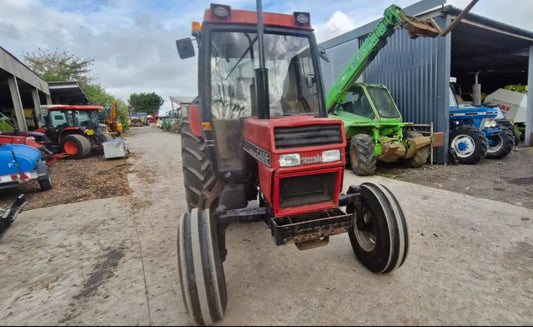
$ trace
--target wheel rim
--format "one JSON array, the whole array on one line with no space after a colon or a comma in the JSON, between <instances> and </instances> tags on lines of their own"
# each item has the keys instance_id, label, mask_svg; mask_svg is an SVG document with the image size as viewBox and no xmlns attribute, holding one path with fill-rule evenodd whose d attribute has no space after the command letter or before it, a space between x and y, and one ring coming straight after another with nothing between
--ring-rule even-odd
<instances>
[{"instance_id":1,"label":"wheel rim","mask_svg":"<svg viewBox=\"0 0 533 327\"><path fill-rule=\"evenodd\" d=\"M459 136L458 136L452 140L452 146L455 150L458 157L465 158L470 157L475 150L475 142L472 137L471 137L467 135L461 135Z\"/></svg>"},{"instance_id":2,"label":"wheel rim","mask_svg":"<svg viewBox=\"0 0 533 327\"><path fill-rule=\"evenodd\" d=\"M488 153L493 153L498 151L502 148L503 144L503 139L502 141L501 135L497 135L493 137L492 136L489 140L489 144L490 143L487 150Z\"/></svg>"},{"instance_id":3,"label":"wheel rim","mask_svg":"<svg viewBox=\"0 0 533 327\"><path fill-rule=\"evenodd\" d=\"M356 221L354 225L354 233L357 240L362 249L367 252L370 252L374 250L376 246L376 233L373 222L374 217L370 211L366 207L362 207L362 217L357 217Z\"/></svg>"},{"instance_id":4,"label":"wheel rim","mask_svg":"<svg viewBox=\"0 0 533 327\"><path fill-rule=\"evenodd\" d=\"M75 142L71 141L66 141L63 146L65 152L70 155L74 155L78 153L78 151L79 151Z\"/></svg>"}]
</instances>

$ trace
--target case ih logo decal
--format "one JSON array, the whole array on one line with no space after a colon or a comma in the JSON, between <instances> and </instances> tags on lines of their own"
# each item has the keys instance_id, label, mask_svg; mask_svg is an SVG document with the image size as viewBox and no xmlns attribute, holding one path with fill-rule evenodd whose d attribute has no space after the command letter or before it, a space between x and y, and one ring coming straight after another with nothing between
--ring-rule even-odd
<instances>
[{"instance_id":1,"label":"case ih logo decal","mask_svg":"<svg viewBox=\"0 0 533 327\"><path fill-rule=\"evenodd\" d=\"M243 149L251 155L251 156L260 161L269 167L271 167L271 154L267 151L258 147L255 145L245 140L243 145Z\"/></svg>"}]
</instances>

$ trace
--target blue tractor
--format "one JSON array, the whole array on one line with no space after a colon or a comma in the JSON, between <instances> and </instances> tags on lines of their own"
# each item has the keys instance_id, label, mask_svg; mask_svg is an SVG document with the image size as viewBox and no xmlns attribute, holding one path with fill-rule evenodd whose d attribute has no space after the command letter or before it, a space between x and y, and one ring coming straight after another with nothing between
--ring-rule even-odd
<instances>
[{"instance_id":1,"label":"blue tractor","mask_svg":"<svg viewBox=\"0 0 533 327\"><path fill-rule=\"evenodd\" d=\"M450 133L449 138L449 149L451 162L463 164L476 164L484 158L498 159L506 157L512 150L514 143L514 135L510 129L498 125L496 119L498 115L498 108L468 105L460 105L457 101L452 79L450 86L450 101L449 110L450 114L449 129Z\"/></svg>"}]
</instances>

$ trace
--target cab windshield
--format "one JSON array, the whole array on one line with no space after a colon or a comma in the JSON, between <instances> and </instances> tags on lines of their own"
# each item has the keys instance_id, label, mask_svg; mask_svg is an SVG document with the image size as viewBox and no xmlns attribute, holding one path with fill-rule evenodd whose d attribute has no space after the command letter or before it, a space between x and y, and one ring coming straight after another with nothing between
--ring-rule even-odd
<instances>
[{"instance_id":1,"label":"cab windshield","mask_svg":"<svg viewBox=\"0 0 533 327\"><path fill-rule=\"evenodd\" d=\"M400 113L395 104L387 89L376 87L368 87L367 90L373 102L378 113L381 118L399 118L401 117Z\"/></svg>"},{"instance_id":2,"label":"cab windshield","mask_svg":"<svg viewBox=\"0 0 533 327\"><path fill-rule=\"evenodd\" d=\"M251 90L253 90L255 69L260 67L258 40L258 33L248 32L216 31L211 36L210 48L211 96L212 119L233 119L244 117L257 116L257 110L253 109L253 99ZM264 33L265 66L268 70L270 110L270 117L293 115L319 115L320 101L315 71L309 49L310 43L309 38L301 36Z\"/></svg>"},{"instance_id":3,"label":"cab windshield","mask_svg":"<svg viewBox=\"0 0 533 327\"><path fill-rule=\"evenodd\" d=\"M49 111L49 121L51 126L58 127L93 127L98 126L99 122L98 111L94 110L89 111L87 110L64 110L60 111Z\"/></svg>"}]
</instances>

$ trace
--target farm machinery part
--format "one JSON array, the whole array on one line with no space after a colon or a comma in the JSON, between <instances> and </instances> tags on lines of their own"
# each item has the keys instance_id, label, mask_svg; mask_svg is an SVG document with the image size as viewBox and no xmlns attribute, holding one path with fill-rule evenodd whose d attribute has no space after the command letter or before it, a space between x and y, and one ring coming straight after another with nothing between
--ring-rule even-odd
<instances>
[{"instance_id":1,"label":"farm machinery part","mask_svg":"<svg viewBox=\"0 0 533 327\"><path fill-rule=\"evenodd\" d=\"M515 145L516 145L525 139L526 123L527 101L527 95L528 85L507 85L503 88L500 88L485 97L484 101L486 106L498 107L502 113L503 117L496 120L501 125L511 129L515 137Z\"/></svg>"},{"instance_id":2,"label":"farm machinery part","mask_svg":"<svg viewBox=\"0 0 533 327\"><path fill-rule=\"evenodd\" d=\"M6 229L14 222L18 215L22 210L27 203L27 199L25 194L20 194L13 203L10 207L0 207L0 237Z\"/></svg>"}]
</instances>

